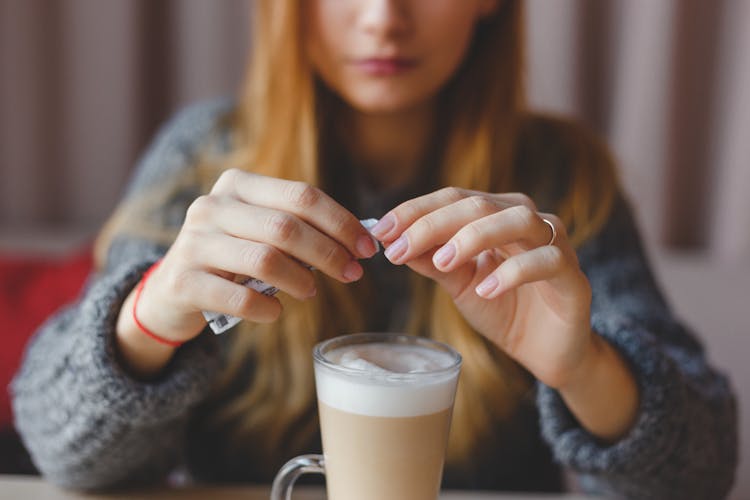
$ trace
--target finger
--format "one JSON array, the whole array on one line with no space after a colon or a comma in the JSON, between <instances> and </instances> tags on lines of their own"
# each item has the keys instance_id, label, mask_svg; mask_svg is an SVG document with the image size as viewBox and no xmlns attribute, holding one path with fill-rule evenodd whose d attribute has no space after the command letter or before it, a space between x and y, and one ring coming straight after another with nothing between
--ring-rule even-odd
<instances>
[{"instance_id":1,"label":"finger","mask_svg":"<svg viewBox=\"0 0 750 500\"><path fill-rule=\"evenodd\" d=\"M567 229L564 223L557 215L543 212L538 212L538 214L546 226L548 239L543 245L553 245L561 249L567 259L578 267L579 263L578 257L575 249L568 238Z\"/></svg>"},{"instance_id":2,"label":"finger","mask_svg":"<svg viewBox=\"0 0 750 500\"><path fill-rule=\"evenodd\" d=\"M405 263L410 269L424 276L433 280L449 294L453 300L459 301L468 294L475 294L474 288L480 277L486 276L492 271L496 269L503 260L497 251L488 250L480 254L476 260L457 267L449 272L443 272L434 267L432 260L432 252L428 252Z\"/></svg>"},{"instance_id":3,"label":"finger","mask_svg":"<svg viewBox=\"0 0 750 500\"><path fill-rule=\"evenodd\" d=\"M480 296L488 299L492 299L509 290L525 284L547 280L559 285L575 269L569 262L560 248L555 246L542 246L506 259L475 288L476 293Z\"/></svg>"},{"instance_id":4,"label":"finger","mask_svg":"<svg viewBox=\"0 0 750 500\"><path fill-rule=\"evenodd\" d=\"M206 272L193 271L185 274L178 278L181 282L176 285L178 297L187 304L200 310L212 311L227 314L260 323L274 322L279 316L282 310L280 302L276 298L263 295L249 288Z\"/></svg>"},{"instance_id":5,"label":"finger","mask_svg":"<svg viewBox=\"0 0 750 500\"><path fill-rule=\"evenodd\" d=\"M359 279L363 273L362 267L344 246L293 214L260 206L251 206L232 198L214 198L211 202L215 222L220 229L233 236L247 240L266 243L340 281L348 283Z\"/></svg>"},{"instance_id":6,"label":"finger","mask_svg":"<svg viewBox=\"0 0 750 500\"><path fill-rule=\"evenodd\" d=\"M345 246L350 253L361 258L368 258L374 255L377 249L369 234L362 226L354 215L318 188L302 182L291 181L258 175L231 168L222 174L214 187L215 192L226 194L247 203L292 213Z\"/></svg>"},{"instance_id":7,"label":"finger","mask_svg":"<svg viewBox=\"0 0 750 500\"><path fill-rule=\"evenodd\" d=\"M455 203L467 196L468 191L459 188L449 187L404 202L383 216L371 230L372 235L384 242L391 242L419 218L441 207Z\"/></svg>"},{"instance_id":8,"label":"finger","mask_svg":"<svg viewBox=\"0 0 750 500\"><path fill-rule=\"evenodd\" d=\"M440 208L460 201L465 198L473 196L481 196L495 201L498 206L505 206L524 205L536 211L534 203L529 197L521 193L508 193L492 194L452 187L447 187L431 193L406 201L383 216L379 222L371 231L374 236L384 242L390 242L394 240L407 228L420 218Z\"/></svg>"},{"instance_id":9,"label":"finger","mask_svg":"<svg viewBox=\"0 0 750 500\"><path fill-rule=\"evenodd\" d=\"M386 249L385 256L395 264L400 264L420 255L426 251L436 246L442 245L462 228L471 222L502 210L506 205L500 204L491 197L486 195L473 195L446 206L440 207L416 220Z\"/></svg>"},{"instance_id":10,"label":"finger","mask_svg":"<svg viewBox=\"0 0 750 500\"><path fill-rule=\"evenodd\" d=\"M210 233L201 236L200 245L193 245L190 257L192 261L214 270L227 271L233 275L253 276L279 289L300 300L312 297L316 292L314 276L310 270L272 246L261 243L246 240L219 233Z\"/></svg>"},{"instance_id":11,"label":"finger","mask_svg":"<svg viewBox=\"0 0 750 500\"><path fill-rule=\"evenodd\" d=\"M444 245L435 254L434 263L436 267L443 271L448 271L462 264L488 248L499 248L514 243L518 244L519 248L528 249L548 244L551 238L550 227L539 214L522 205L517 205L475 220L465 225Z\"/></svg>"}]
</instances>

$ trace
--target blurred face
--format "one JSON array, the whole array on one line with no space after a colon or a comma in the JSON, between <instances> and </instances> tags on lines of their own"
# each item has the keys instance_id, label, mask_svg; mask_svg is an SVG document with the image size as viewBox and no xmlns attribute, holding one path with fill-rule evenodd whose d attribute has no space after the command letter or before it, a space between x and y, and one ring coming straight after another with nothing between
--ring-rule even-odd
<instances>
[{"instance_id":1,"label":"blurred face","mask_svg":"<svg viewBox=\"0 0 750 500\"><path fill-rule=\"evenodd\" d=\"M306 44L308 56L317 75L335 92L354 108L363 112L375 113L400 111L423 103L433 97L458 68L471 41L475 25L481 18L492 13L496 6L496 0L304 0L305 11Z\"/></svg>"}]
</instances>

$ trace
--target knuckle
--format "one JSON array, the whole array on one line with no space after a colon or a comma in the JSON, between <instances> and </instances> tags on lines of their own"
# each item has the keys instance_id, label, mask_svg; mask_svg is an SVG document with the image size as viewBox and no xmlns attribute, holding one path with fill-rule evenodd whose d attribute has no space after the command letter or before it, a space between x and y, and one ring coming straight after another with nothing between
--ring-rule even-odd
<instances>
[{"instance_id":1,"label":"knuckle","mask_svg":"<svg viewBox=\"0 0 750 500\"><path fill-rule=\"evenodd\" d=\"M338 267L336 266L344 263L344 262L349 260L342 250L337 246L329 246L325 251L323 259L326 266L331 267Z\"/></svg>"},{"instance_id":2,"label":"knuckle","mask_svg":"<svg viewBox=\"0 0 750 500\"><path fill-rule=\"evenodd\" d=\"M544 258L552 269L558 269L562 267L565 263L564 255L561 249L556 246L548 246L544 247L543 246Z\"/></svg>"},{"instance_id":3,"label":"knuckle","mask_svg":"<svg viewBox=\"0 0 750 500\"><path fill-rule=\"evenodd\" d=\"M495 212L497 208L496 204L491 200L484 196L480 195L472 195L467 199L476 212L483 214L487 214Z\"/></svg>"},{"instance_id":4,"label":"knuckle","mask_svg":"<svg viewBox=\"0 0 750 500\"><path fill-rule=\"evenodd\" d=\"M415 235L413 234L422 235L430 235L435 231L436 227L436 222L432 216L428 215L417 220L413 225L407 232L407 237L411 242L412 238L408 238L408 234Z\"/></svg>"},{"instance_id":5,"label":"knuckle","mask_svg":"<svg viewBox=\"0 0 750 500\"><path fill-rule=\"evenodd\" d=\"M536 212L532 210L526 205L517 205L508 209L511 214L515 217L519 224L523 226L527 226L532 225L536 217Z\"/></svg>"},{"instance_id":6,"label":"knuckle","mask_svg":"<svg viewBox=\"0 0 750 500\"><path fill-rule=\"evenodd\" d=\"M523 277L526 270L526 266L522 259L513 258L505 262L506 266L502 273L512 282L516 282L521 281Z\"/></svg>"},{"instance_id":7,"label":"knuckle","mask_svg":"<svg viewBox=\"0 0 750 500\"><path fill-rule=\"evenodd\" d=\"M478 242L484 240L484 232L481 225L478 220L462 228L460 236L461 240L472 242Z\"/></svg>"},{"instance_id":8,"label":"knuckle","mask_svg":"<svg viewBox=\"0 0 750 500\"><path fill-rule=\"evenodd\" d=\"M288 201L294 206L300 209L308 209L312 207L320 200L321 194L320 190L309 184L302 182L293 182L289 184L286 194Z\"/></svg>"},{"instance_id":9,"label":"knuckle","mask_svg":"<svg viewBox=\"0 0 750 500\"><path fill-rule=\"evenodd\" d=\"M232 312L238 316L245 316L252 307L254 301L252 291L246 288L238 286L234 288L232 292L227 299L227 304Z\"/></svg>"},{"instance_id":10,"label":"knuckle","mask_svg":"<svg viewBox=\"0 0 750 500\"><path fill-rule=\"evenodd\" d=\"M255 268L258 257L257 254L258 250L252 245L247 244L243 246L239 251L239 257L240 265L244 268L249 270Z\"/></svg>"},{"instance_id":11,"label":"knuckle","mask_svg":"<svg viewBox=\"0 0 750 500\"><path fill-rule=\"evenodd\" d=\"M440 189L439 193L442 198L448 202L453 203L458 201L464 198L464 194L462 190L454 186L449 186L444 188Z\"/></svg>"},{"instance_id":12,"label":"knuckle","mask_svg":"<svg viewBox=\"0 0 750 500\"><path fill-rule=\"evenodd\" d=\"M234 181L238 179L242 172L239 168L233 167L227 169L221 174L220 178L225 182L229 182Z\"/></svg>"},{"instance_id":13,"label":"knuckle","mask_svg":"<svg viewBox=\"0 0 750 500\"><path fill-rule=\"evenodd\" d=\"M515 193L511 193L515 200L519 204L527 207L533 211L537 211L537 207L536 204L531 197L524 193L517 192Z\"/></svg>"},{"instance_id":14,"label":"knuckle","mask_svg":"<svg viewBox=\"0 0 750 500\"><path fill-rule=\"evenodd\" d=\"M250 267L258 274L266 276L273 272L278 262L279 253L269 246L261 246L256 248L250 257L248 257L252 263Z\"/></svg>"},{"instance_id":15,"label":"knuckle","mask_svg":"<svg viewBox=\"0 0 750 500\"><path fill-rule=\"evenodd\" d=\"M214 189L211 191L224 191L232 188L237 182L242 174L241 170L235 167L226 170L222 172L214 185Z\"/></svg>"},{"instance_id":16,"label":"knuckle","mask_svg":"<svg viewBox=\"0 0 750 500\"><path fill-rule=\"evenodd\" d=\"M417 205L414 201L407 201L398 206L390 212L395 216L396 220L402 223L405 221L411 221L417 218L419 213L419 209Z\"/></svg>"},{"instance_id":17,"label":"knuckle","mask_svg":"<svg viewBox=\"0 0 750 500\"><path fill-rule=\"evenodd\" d=\"M299 285L299 290L301 294L308 296L315 291L316 287L316 280L311 271L306 269L304 274L304 278L300 280Z\"/></svg>"},{"instance_id":18,"label":"knuckle","mask_svg":"<svg viewBox=\"0 0 750 500\"><path fill-rule=\"evenodd\" d=\"M293 239L298 234L299 226L295 218L287 214L273 214L266 220L266 230L273 240L279 242L283 243Z\"/></svg>"},{"instance_id":19,"label":"knuckle","mask_svg":"<svg viewBox=\"0 0 750 500\"><path fill-rule=\"evenodd\" d=\"M215 197L211 195L201 195L194 200L187 209L186 216L186 221L195 222L206 220L211 212L217 207L217 201Z\"/></svg>"},{"instance_id":20,"label":"knuckle","mask_svg":"<svg viewBox=\"0 0 750 500\"><path fill-rule=\"evenodd\" d=\"M339 214L333 216L331 220L333 234L343 234L345 228L346 228L349 221L348 217L344 214L345 215Z\"/></svg>"},{"instance_id":21,"label":"knuckle","mask_svg":"<svg viewBox=\"0 0 750 500\"><path fill-rule=\"evenodd\" d=\"M187 228L183 228L172 247L184 262L194 262L199 259L201 246L199 233L197 231Z\"/></svg>"}]
</instances>

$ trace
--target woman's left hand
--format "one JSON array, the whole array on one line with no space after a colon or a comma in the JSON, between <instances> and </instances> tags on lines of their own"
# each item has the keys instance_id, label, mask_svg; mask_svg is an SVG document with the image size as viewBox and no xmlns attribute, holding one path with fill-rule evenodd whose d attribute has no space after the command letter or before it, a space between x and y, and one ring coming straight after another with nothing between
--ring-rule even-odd
<instances>
[{"instance_id":1,"label":"woman's left hand","mask_svg":"<svg viewBox=\"0 0 750 500\"><path fill-rule=\"evenodd\" d=\"M563 224L555 215L538 213L535 206L528 196L516 193L492 194L453 188L447 188L407 201L386 214L373 230L373 234L386 245L386 256L395 264L405 264L415 271L434 280L450 294L459 310L471 326L532 372L537 378L551 387L562 388L578 376L593 348L590 320L591 292L589 282L581 270Z\"/></svg>"}]
</instances>

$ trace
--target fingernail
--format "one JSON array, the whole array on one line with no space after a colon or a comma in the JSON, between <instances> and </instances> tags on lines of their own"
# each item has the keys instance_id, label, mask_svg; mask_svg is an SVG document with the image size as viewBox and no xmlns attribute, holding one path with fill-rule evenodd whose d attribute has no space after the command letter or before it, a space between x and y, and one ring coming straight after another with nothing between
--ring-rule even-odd
<instances>
[{"instance_id":1,"label":"fingernail","mask_svg":"<svg viewBox=\"0 0 750 500\"><path fill-rule=\"evenodd\" d=\"M377 238L381 240L395 227L396 218L392 214L388 214L383 217L370 229L370 233Z\"/></svg>"},{"instance_id":2,"label":"fingernail","mask_svg":"<svg viewBox=\"0 0 750 500\"><path fill-rule=\"evenodd\" d=\"M436 252L433 257L433 262L437 267L444 268L452 261L456 254L456 249L455 245L451 243L447 243Z\"/></svg>"},{"instance_id":3,"label":"fingernail","mask_svg":"<svg viewBox=\"0 0 750 500\"><path fill-rule=\"evenodd\" d=\"M396 263L405 253L408 247L408 242L406 236L402 235L392 244L385 250L385 255L392 263Z\"/></svg>"},{"instance_id":4,"label":"fingernail","mask_svg":"<svg viewBox=\"0 0 750 500\"><path fill-rule=\"evenodd\" d=\"M316 286L315 288L314 286L311 291L308 293L307 298L311 298L316 296L317 292Z\"/></svg>"},{"instance_id":5,"label":"fingernail","mask_svg":"<svg viewBox=\"0 0 750 500\"><path fill-rule=\"evenodd\" d=\"M356 245L356 248L358 252L362 257L366 258L370 258L376 253L377 249L374 242L372 237L368 235L363 235L358 238Z\"/></svg>"},{"instance_id":6,"label":"fingernail","mask_svg":"<svg viewBox=\"0 0 750 500\"><path fill-rule=\"evenodd\" d=\"M356 261L350 261L344 269L343 276L346 280L351 281L355 281L361 277L363 273L363 270L360 264Z\"/></svg>"},{"instance_id":7,"label":"fingernail","mask_svg":"<svg viewBox=\"0 0 750 500\"><path fill-rule=\"evenodd\" d=\"M483 297L487 297L496 290L499 284L498 279L494 275L490 275L482 282L477 286L475 290L477 294Z\"/></svg>"}]
</instances>

